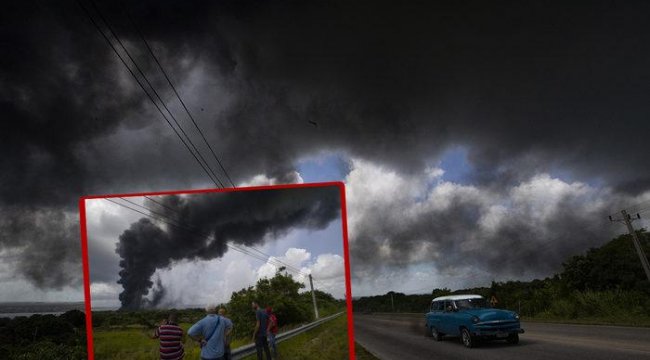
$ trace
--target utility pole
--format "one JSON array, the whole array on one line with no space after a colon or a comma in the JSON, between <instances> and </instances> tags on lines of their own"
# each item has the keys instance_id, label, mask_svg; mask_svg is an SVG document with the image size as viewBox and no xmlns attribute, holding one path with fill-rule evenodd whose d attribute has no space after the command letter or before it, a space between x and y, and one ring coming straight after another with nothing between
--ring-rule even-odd
<instances>
[{"instance_id":1,"label":"utility pole","mask_svg":"<svg viewBox=\"0 0 650 360\"><path fill-rule=\"evenodd\" d=\"M637 213L636 219L632 218L626 211L627 210L622 210L621 212L623 216L623 220L614 220L611 216L609 217L610 221L621 221L625 223L629 232L633 239L633 242L649 282L650 280L650 265L642 247L639 239L632 225L632 221L640 219L640 215Z\"/></svg>"},{"instance_id":2,"label":"utility pole","mask_svg":"<svg viewBox=\"0 0 650 360\"><path fill-rule=\"evenodd\" d=\"M315 294L313 284L312 276L310 273L309 276L311 291L314 309L316 321L317 320L319 319L319 315L317 306Z\"/></svg>"},{"instance_id":3,"label":"utility pole","mask_svg":"<svg viewBox=\"0 0 650 360\"><path fill-rule=\"evenodd\" d=\"M395 312L394 305L393 297L393 293L391 291L391 306L393 314Z\"/></svg>"}]
</instances>

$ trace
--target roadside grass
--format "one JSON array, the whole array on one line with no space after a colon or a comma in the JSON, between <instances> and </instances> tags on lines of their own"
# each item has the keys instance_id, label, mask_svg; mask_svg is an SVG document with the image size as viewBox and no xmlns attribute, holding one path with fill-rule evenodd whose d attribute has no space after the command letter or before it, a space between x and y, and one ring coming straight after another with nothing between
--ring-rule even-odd
<instances>
[{"instance_id":1,"label":"roadside grass","mask_svg":"<svg viewBox=\"0 0 650 360\"><path fill-rule=\"evenodd\" d=\"M152 334L153 330L136 325L134 326L122 326L110 328L98 328L93 330L94 353L96 359L117 360L127 359L140 360L150 360L159 358L159 340L155 339L150 339L148 336ZM187 359L199 359L200 349L197 343L185 335L184 347ZM244 345L251 340L233 339L231 346L234 348ZM179 324L186 334L191 324L183 323Z\"/></svg>"},{"instance_id":2,"label":"roadside grass","mask_svg":"<svg viewBox=\"0 0 650 360\"><path fill-rule=\"evenodd\" d=\"M645 317L641 318L637 317L593 317L569 319L550 316L550 315L541 314L541 315L533 317L528 316L526 317L522 317L522 322L549 323L571 324L584 325L603 325L618 326L641 327L650 327L650 317Z\"/></svg>"},{"instance_id":3,"label":"roadside grass","mask_svg":"<svg viewBox=\"0 0 650 360\"><path fill-rule=\"evenodd\" d=\"M525 320L568 323L573 324L636 326L646 327L650 326L650 314L647 310L649 304L646 293L623 291L585 291L572 293L566 298L555 299L547 309L530 317L524 317Z\"/></svg>"},{"instance_id":4,"label":"roadside grass","mask_svg":"<svg viewBox=\"0 0 650 360\"><path fill-rule=\"evenodd\" d=\"M349 358L349 353L347 323L347 316L340 316L335 319L327 322L315 328L282 342L278 343L278 360L309 360L313 359L324 360L340 360ZM376 358L369 353L358 344L355 344L357 359L366 360L376 360ZM256 358L255 354L245 358L245 360L252 360Z\"/></svg>"},{"instance_id":5,"label":"roadside grass","mask_svg":"<svg viewBox=\"0 0 650 360\"><path fill-rule=\"evenodd\" d=\"M309 359L334 360L348 359L347 316L341 316L318 327L278 344L279 360L305 360ZM124 359L141 360L159 359L159 341L148 337L154 331L141 326L134 325L130 326L122 326L97 328L93 330L94 353L97 360L120 360ZM199 359L200 349L196 343L186 336L184 343L186 359ZM373 360L377 359L358 344L355 345L357 359L364 360ZM250 343L250 339L234 339L230 347L234 349ZM191 324L183 323L180 325L186 333ZM256 356L250 356L245 359L254 359Z\"/></svg>"}]
</instances>

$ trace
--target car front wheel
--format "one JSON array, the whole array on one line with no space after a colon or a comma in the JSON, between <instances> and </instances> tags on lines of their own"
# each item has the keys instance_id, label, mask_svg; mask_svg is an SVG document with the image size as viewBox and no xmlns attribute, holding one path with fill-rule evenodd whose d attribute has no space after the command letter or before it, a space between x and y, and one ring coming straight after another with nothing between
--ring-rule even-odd
<instances>
[{"instance_id":1,"label":"car front wheel","mask_svg":"<svg viewBox=\"0 0 650 360\"><path fill-rule=\"evenodd\" d=\"M514 334L510 334L507 338L506 341L511 344L518 344L519 342L519 334L515 333L512 333Z\"/></svg>"},{"instance_id":2,"label":"car front wheel","mask_svg":"<svg viewBox=\"0 0 650 360\"><path fill-rule=\"evenodd\" d=\"M467 328L463 328L461 331L461 339L463 343L464 347L471 348L475 346L475 342L473 336L472 338L471 334Z\"/></svg>"},{"instance_id":3,"label":"car front wheel","mask_svg":"<svg viewBox=\"0 0 650 360\"><path fill-rule=\"evenodd\" d=\"M443 334L439 332L438 331L435 327L431 327L431 336L437 341L441 341L443 337Z\"/></svg>"}]
</instances>

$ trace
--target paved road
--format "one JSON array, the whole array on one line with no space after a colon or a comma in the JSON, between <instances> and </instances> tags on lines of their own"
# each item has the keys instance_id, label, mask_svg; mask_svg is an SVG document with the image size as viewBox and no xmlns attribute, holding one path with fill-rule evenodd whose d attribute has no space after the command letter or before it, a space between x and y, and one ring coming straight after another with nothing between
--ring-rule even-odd
<instances>
[{"instance_id":1,"label":"paved road","mask_svg":"<svg viewBox=\"0 0 650 360\"><path fill-rule=\"evenodd\" d=\"M508 344L504 341L487 342L476 348L466 349L457 338L446 337L441 343L424 336L424 315L368 315L354 314L355 340L371 353L382 360L439 359L479 359L483 360L522 359L528 360L545 359L569 359L573 360L650 359L650 328L638 328L626 327L531 323L521 323L526 332L520 335L520 342L517 346Z\"/></svg>"}]
</instances>

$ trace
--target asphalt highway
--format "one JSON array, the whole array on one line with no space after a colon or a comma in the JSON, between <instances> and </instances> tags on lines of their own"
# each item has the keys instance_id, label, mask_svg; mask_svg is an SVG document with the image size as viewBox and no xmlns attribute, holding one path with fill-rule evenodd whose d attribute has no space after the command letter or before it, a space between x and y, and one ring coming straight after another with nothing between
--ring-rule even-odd
<instances>
[{"instance_id":1,"label":"asphalt highway","mask_svg":"<svg viewBox=\"0 0 650 360\"><path fill-rule=\"evenodd\" d=\"M437 342L432 338L425 336L424 325L424 315L363 314L354 314L354 329L355 340L373 355L383 360L438 359L477 359L484 360L523 359L528 360L545 359L597 360L626 359L643 359L650 360L650 328L643 328L612 326L530 323L522 322L525 333L520 335L520 343L512 346L504 341L483 342L479 347L469 349L464 347L458 338L445 337L443 341Z\"/></svg>"}]
</instances>

